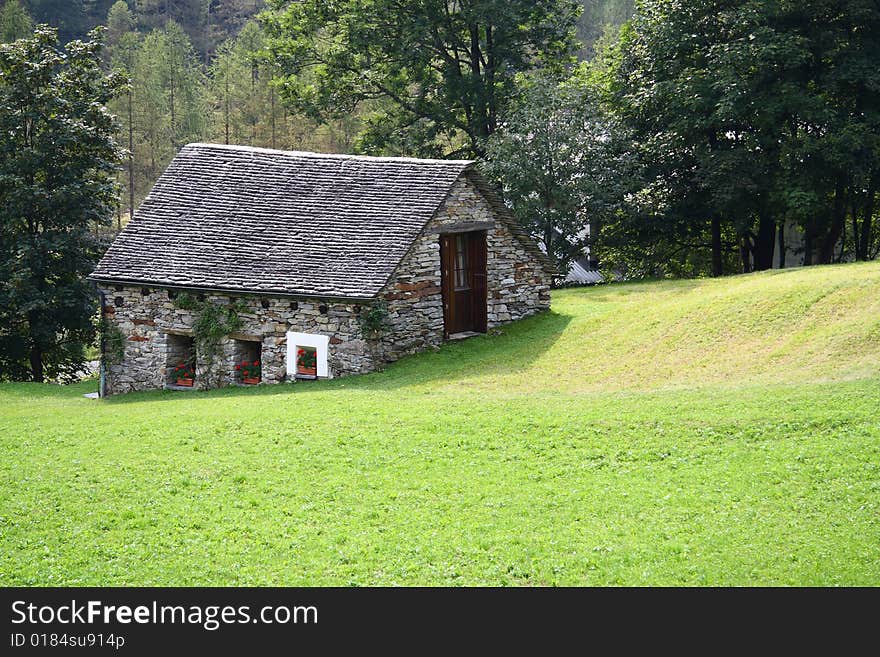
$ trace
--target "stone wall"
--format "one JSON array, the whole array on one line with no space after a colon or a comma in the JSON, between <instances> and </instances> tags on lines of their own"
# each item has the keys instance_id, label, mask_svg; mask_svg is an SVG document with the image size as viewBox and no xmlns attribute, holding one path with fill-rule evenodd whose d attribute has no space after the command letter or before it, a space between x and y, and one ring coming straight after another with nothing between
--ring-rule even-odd
<instances>
[{"instance_id":1,"label":"stone wall","mask_svg":"<svg viewBox=\"0 0 880 657\"><path fill-rule=\"evenodd\" d=\"M224 341L225 361L217 365L224 371L225 383L230 384L238 382L234 367L245 355L245 349L254 347L241 343L247 341L259 343L263 383L276 383L286 380L286 332L291 331L330 335L328 363L331 376L370 372L375 369L369 350L361 336L357 318L360 307L358 303L342 303L319 299L299 300L277 297L238 296L236 301L246 306L247 311L240 314L243 324L241 331ZM101 287L106 297L105 317L116 324L126 338L124 360L107 368L107 394L116 394L139 390L162 389L168 381L171 369L183 357L175 346L174 335L191 335L193 313L176 307L167 290L160 288L125 286ZM204 380L204 363L197 353L196 372L196 387ZM229 303L231 296L223 294L208 294L206 299L221 304Z\"/></svg>"},{"instance_id":2,"label":"stone wall","mask_svg":"<svg viewBox=\"0 0 880 657\"><path fill-rule=\"evenodd\" d=\"M383 354L388 361L404 355L440 346L444 339L444 321L441 282L440 234L467 229L485 229L487 236L487 323L489 328L520 319L550 307L551 280L540 264L496 217L484 196L463 176L453 186L447 198L399 266L382 294L388 303L393 329L383 341Z\"/></svg>"}]
</instances>

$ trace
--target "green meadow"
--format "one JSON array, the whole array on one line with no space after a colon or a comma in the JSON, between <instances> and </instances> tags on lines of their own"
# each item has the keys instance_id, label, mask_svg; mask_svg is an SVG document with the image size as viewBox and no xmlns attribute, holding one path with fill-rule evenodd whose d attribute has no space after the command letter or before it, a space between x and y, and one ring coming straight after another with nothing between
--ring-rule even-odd
<instances>
[{"instance_id":1,"label":"green meadow","mask_svg":"<svg viewBox=\"0 0 880 657\"><path fill-rule=\"evenodd\" d=\"M719 279L623 284L555 291L552 311L441 349L402 360L378 374L326 381L197 392L152 392L93 401L82 396L97 389L95 380L73 385L1 384L0 393L0 585L880 585L880 263L785 270Z\"/></svg>"}]
</instances>

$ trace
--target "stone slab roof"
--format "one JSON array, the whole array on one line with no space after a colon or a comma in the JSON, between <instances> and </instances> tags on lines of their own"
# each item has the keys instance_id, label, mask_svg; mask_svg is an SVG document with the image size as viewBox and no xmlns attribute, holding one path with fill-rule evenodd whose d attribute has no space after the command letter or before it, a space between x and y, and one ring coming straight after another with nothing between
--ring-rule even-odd
<instances>
[{"instance_id":1,"label":"stone slab roof","mask_svg":"<svg viewBox=\"0 0 880 657\"><path fill-rule=\"evenodd\" d=\"M249 292L369 299L377 295L444 199L455 181L473 166L471 161L429 160L322 154L207 144L187 144L167 168L126 228L120 233L91 275L94 280Z\"/></svg>"}]
</instances>

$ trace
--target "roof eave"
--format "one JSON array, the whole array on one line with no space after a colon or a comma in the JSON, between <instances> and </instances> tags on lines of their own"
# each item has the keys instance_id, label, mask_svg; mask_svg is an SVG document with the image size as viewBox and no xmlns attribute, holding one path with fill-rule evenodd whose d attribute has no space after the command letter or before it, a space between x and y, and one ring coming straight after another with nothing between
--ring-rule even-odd
<instances>
[{"instance_id":1,"label":"roof eave","mask_svg":"<svg viewBox=\"0 0 880 657\"><path fill-rule=\"evenodd\" d=\"M238 296L262 296L304 299L323 299L336 301L359 302L366 302L375 300L379 293L372 296L334 295L329 294L293 292L276 290L254 290L250 289L203 285L174 284L163 282L92 275L86 277L89 281L114 285L122 285L163 288L181 290L189 290L219 293Z\"/></svg>"}]
</instances>

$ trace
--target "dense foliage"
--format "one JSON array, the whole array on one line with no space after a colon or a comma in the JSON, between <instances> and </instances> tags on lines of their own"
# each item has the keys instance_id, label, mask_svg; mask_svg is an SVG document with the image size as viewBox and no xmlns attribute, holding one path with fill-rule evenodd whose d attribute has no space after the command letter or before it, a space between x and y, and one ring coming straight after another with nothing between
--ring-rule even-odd
<instances>
[{"instance_id":1,"label":"dense foliage","mask_svg":"<svg viewBox=\"0 0 880 657\"><path fill-rule=\"evenodd\" d=\"M0 377L5 378L31 378L38 382L47 377L68 376L80 368L84 360L84 347L93 341L96 330L93 320L98 298L86 280L104 246L93 230L109 221L118 198L113 176L121 154L113 138L118 127L105 107L122 82L115 76L106 76L99 65L101 44L96 36L89 42L73 41L61 50L55 29L39 27L31 38L0 46Z\"/></svg>"},{"instance_id":2,"label":"dense foliage","mask_svg":"<svg viewBox=\"0 0 880 657\"><path fill-rule=\"evenodd\" d=\"M362 136L362 148L404 154L429 155L483 155L486 140L496 131L506 102L516 89L515 74L537 68L560 68L575 49L574 27L580 6L571 0L376 0L366 3L355 0L328 3L321 0L288 1L275 0L269 4L278 11L267 16L271 52L282 73L282 87L286 100L313 118L337 117L367 105L375 110Z\"/></svg>"},{"instance_id":3,"label":"dense foliage","mask_svg":"<svg viewBox=\"0 0 880 657\"><path fill-rule=\"evenodd\" d=\"M500 186L518 219L563 267L582 256L590 244L590 231L599 231L602 225L624 211L628 193L638 179L638 163L634 158L625 131L613 118L604 115L595 94L579 84L559 82L553 79L537 78L527 85L508 113L506 122L489 141L487 170Z\"/></svg>"},{"instance_id":4,"label":"dense foliage","mask_svg":"<svg viewBox=\"0 0 880 657\"><path fill-rule=\"evenodd\" d=\"M603 81L611 109L632 128L652 182L644 190L645 213L627 215L606 234L608 248L627 249L641 249L643 258L635 267L651 273L677 273L687 259L696 266L692 273L723 273L772 267L774 248L782 265L786 247L783 230L795 228L803 232L803 243L796 247L805 264L877 257L880 233L873 224L880 166L880 8L875 3L830 1L780 2L699 0L683 3L664 0L645 0L607 53Z\"/></svg>"}]
</instances>

